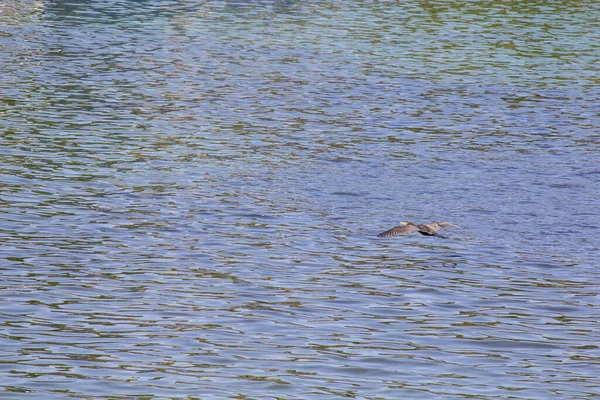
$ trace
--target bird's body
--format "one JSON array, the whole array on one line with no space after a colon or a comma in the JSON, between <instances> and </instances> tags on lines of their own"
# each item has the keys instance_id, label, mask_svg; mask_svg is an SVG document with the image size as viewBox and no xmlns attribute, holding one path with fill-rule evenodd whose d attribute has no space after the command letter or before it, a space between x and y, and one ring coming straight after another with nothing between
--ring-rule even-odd
<instances>
[{"instance_id":1,"label":"bird's body","mask_svg":"<svg viewBox=\"0 0 600 400\"><path fill-rule=\"evenodd\" d=\"M427 224L423 224L417 225L411 222L403 222L398 226L383 232L377 235L378 237L383 238L389 237L401 234L405 234L418 231L420 234L428 236L439 236L439 230L443 228L450 227L458 227L457 225L451 224L447 222L435 222Z\"/></svg>"}]
</instances>

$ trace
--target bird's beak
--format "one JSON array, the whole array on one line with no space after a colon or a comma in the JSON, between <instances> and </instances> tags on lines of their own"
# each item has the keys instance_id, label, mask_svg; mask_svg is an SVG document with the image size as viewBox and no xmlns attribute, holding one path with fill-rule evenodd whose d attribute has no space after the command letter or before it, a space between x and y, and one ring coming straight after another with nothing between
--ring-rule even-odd
<instances>
[{"instance_id":1,"label":"bird's beak","mask_svg":"<svg viewBox=\"0 0 600 400\"><path fill-rule=\"evenodd\" d=\"M404 221L399 223L402 225L408 225L408 223Z\"/></svg>"}]
</instances>

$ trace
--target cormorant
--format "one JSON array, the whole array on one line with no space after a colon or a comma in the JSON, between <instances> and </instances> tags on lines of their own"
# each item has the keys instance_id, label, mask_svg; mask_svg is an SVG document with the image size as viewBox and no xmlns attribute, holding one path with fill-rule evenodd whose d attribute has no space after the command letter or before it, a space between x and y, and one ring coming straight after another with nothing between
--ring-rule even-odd
<instances>
[{"instance_id":1,"label":"cormorant","mask_svg":"<svg viewBox=\"0 0 600 400\"><path fill-rule=\"evenodd\" d=\"M443 228L450 227L459 227L459 226L446 222L435 222L427 224L416 225L412 222L401 222L401 225L397 226L393 228L383 232L377 235L377 237L382 238L394 236L400 234L405 234L417 231L423 235L432 236L439 236L438 231Z\"/></svg>"}]
</instances>

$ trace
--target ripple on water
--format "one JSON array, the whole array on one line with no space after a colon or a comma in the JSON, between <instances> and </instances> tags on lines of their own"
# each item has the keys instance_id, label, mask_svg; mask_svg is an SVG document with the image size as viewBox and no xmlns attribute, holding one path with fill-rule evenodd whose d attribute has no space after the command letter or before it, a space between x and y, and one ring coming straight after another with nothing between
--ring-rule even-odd
<instances>
[{"instance_id":1,"label":"ripple on water","mask_svg":"<svg viewBox=\"0 0 600 400\"><path fill-rule=\"evenodd\" d=\"M598 247L594 239L598 225L598 170L593 161L598 152L597 35L598 6L519 4L382 3L345 5L283 1L207 3L187 2L148 2L142 7L91 1L85 4L5 1L0 6L4 73L0 77L1 131L0 260L0 388L15 396L78 397L320 398L580 398L598 395ZM415 235L381 240L374 236L402 220L454 222L463 227L440 239Z\"/></svg>"}]
</instances>

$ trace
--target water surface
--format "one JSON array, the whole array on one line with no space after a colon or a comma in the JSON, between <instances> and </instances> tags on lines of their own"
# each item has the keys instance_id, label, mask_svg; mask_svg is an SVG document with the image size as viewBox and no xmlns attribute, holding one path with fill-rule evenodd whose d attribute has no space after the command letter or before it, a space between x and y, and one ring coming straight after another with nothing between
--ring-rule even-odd
<instances>
[{"instance_id":1,"label":"water surface","mask_svg":"<svg viewBox=\"0 0 600 400\"><path fill-rule=\"evenodd\" d=\"M97 2L5 1L0 6L0 208L0 387L8 398L283 398L287 399L502 398L590 398L600 395L598 232L600 225L600 115L597 66L600 55L600 7L591 1L553 4L413 2L177 1ZM463 227L437 239L418 235L379 240L374 235L404 220L423 222L446 219Z\"/></svg>"}]
</instances>

